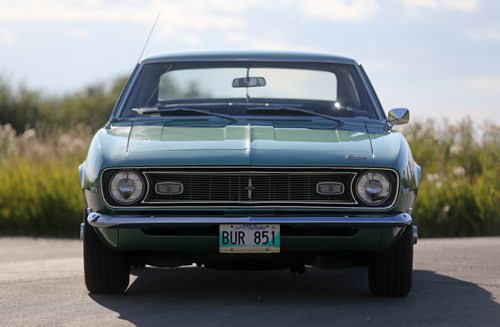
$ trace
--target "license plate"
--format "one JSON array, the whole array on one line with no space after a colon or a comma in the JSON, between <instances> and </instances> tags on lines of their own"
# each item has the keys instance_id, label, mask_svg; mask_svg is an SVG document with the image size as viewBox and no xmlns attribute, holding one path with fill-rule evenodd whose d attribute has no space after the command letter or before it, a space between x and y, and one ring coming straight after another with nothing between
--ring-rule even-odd
<instances>
[{"instance_id":1,"label":"license plate","mask_svg":"<svg viewBox=\"0 0 500 327\"><path fill-rule=\"evenodd\" d=\"M219 230L219 249L220 253L280 253L280 224L221 224Z\"/></svg>"}]
</instances>

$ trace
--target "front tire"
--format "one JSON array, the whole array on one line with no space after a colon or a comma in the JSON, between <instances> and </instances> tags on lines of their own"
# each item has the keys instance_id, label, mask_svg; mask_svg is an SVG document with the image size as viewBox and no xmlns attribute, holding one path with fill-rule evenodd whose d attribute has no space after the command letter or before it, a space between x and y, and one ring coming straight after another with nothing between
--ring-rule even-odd
<instances>
[{"instance_id":1,"label":"front tire","mask_svg":"<svg viewBox=\"0 0 500 327\"><path fill-rule=\"evenodd\" d=\"M374 295L381 296L402 297L407 295L410 291L412 287L413 253L413 236L412 225L406 227L400 239L390 248L380 253L374 254L369 266L369 286L370 290Z\"/></svg>"},{"instance_id":2,"label":"front tire","mask_svg":"<svg viewBox=\"0 0 500 327\"><path fill-rule=\"evenodd\" d=\"M85 222L84 231L83 248L84 266L85 284L90 294L102 294L123 293L129 285L129 279L130 267L127 256L124 254L110 249L102 244L94 228Z\"/></svg>"}]
</instances>

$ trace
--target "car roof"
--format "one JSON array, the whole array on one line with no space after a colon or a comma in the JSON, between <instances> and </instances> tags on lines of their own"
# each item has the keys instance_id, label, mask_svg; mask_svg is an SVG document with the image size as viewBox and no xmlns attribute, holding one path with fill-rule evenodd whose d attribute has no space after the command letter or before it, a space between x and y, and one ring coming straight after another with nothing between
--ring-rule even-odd
<instances>
[{"instance_id":1,"label":"car roof","mask_svg":"<svg viewBox=\"0 0 500 327\"><path fill-rule=\"evenodd\" d=\"M196 51L187 51L166 53L149 56L142 60L141 63L160 62L212 61L267 61L290 62L310 62L329 63L352 64L357 64L355 60L351 58L327 53L315 52L281 51L261 50L200 50Z\"/></svg>"}]
</instances>

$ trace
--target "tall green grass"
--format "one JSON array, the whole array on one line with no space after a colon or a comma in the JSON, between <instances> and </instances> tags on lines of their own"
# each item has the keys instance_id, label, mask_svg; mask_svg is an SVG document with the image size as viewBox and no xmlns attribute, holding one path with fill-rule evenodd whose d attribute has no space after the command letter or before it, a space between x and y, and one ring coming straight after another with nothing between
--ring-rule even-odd
<instances>
[{"instance_id":1,"label":"tall green grass","mask_svg":"<svg viewBox=\"0 0 500 327\"><path fill-rule=\"evenodd\" d=\"M410 144L415 159L423 168L422 180L413 216L422 236L467 236L500 235L500 126L493 123L487 123L482 126L475 125L468 118L460 122L453 124L442 122L438 125L431 121L414 123L405 128L404 132Z\"/></svg>"},{"instance_id":2,"label":"tall green grass","mask_svg":"<svg viewBox=\"0 0 500 327\"><path fill-rule=\"evenodd\" d=\"M78 236L78 225L82 218L82 200L77 169L78 164L83 161L90 137L90 130L80 127L70 132L55 131L45 135L38 135L34 130L30 129L19 135L8 125L0 126L0 235L65 236Z\"/></svg>"}]
</instances>

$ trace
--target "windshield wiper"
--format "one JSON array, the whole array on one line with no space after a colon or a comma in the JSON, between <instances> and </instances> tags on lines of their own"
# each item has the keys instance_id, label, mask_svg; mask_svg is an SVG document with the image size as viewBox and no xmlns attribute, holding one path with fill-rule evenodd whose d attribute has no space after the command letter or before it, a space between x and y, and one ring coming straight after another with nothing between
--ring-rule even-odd
<instances>
[{"instance_id":1,"label":"windshield wiper","mask_svg":"<svg viewBox=\"0 0 500 327\"><path fill-rule=\"evenodd\" d=\"M268 112L277 111L275 112L283 111L298 112L307 114L313 116L321 117L328 120L334 121L338 124L337 127L343 125L342 121L331 116L315 112L311 110L293 107L251 107L246 109L248 112L253 111L270 111Z\"/></svg>"},{"instance_id":2,"label":"windshield wiper","mask_svg":"<svg viewBox=\"0 0 500 327\"><path fill-rule=\"evenodd\" d=\"M167 115L178 112L188 112L197 113L214 116L234 121L237 121L237 119L229 115L198 109L186 107L178 107L165 109L160 107L161 108L155 107L145 107L143 108L133 108L132 110L136 112L141 115Z\"/></svg>"},{"instance_id":3,"label":"windshield wiper","mask_svg":"<svg viewBox=\"0 0 500 327\"><path fill-rule=\"evenodd\" d=\"M130 118L126 117L116 117L108 121L108 123L116 123L126 121L130 121Z\"/></svg>"}]
</instances>

